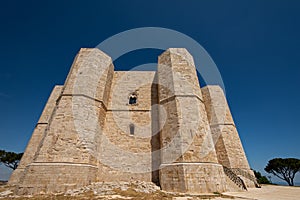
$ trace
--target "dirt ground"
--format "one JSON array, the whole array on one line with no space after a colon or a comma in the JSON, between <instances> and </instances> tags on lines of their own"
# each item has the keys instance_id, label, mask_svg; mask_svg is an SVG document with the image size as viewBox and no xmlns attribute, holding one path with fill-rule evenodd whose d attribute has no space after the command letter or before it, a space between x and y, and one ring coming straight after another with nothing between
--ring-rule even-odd
<instances>
[{"instance_id":1,"label":"dirt ground","mask_svg":"<svg viewBox=\"0 0 300 200\"><path fill-rule=\"evenodd\" d=\"M230 196L239 197L246 199L257 200L300 200L300 187L283 186L271 185L262 185L262 187L260 188L251 188L247 190L249 191L243 192L233 192L223 193Z\"/></svg>"}]
</instances>

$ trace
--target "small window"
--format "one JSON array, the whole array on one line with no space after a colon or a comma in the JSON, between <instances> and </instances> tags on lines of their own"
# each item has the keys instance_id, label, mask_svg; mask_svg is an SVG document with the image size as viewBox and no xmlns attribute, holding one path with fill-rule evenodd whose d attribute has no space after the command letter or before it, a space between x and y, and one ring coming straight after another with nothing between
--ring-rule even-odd
<instances>
[{"instance_id":1,"label":"small window","mask_svg":"<svg viewBox=\"0 0 300 200\"><path fill-rule=\"evenodd\" d=\"M135 92L129 95L129 103L130 105L137 104L137 95Z\"/></svg>"},{"instance_id":2,"label":"small window","mask_svg":"<svg viewBox=\"0 0 300 200\"><path fill-rule=\"evenodd\" d=\"M137 98L132 96L129 98L129 104L136 104Z\"/></svg>"},{"instance_id":3,"label":"small window","mask_svg":"<svg viewBox=\"0 0 300 200\"><path fill-rule=\"evenodd\" d=\"M135 128L134 124L130 124L129 127L130 131L130 135L134 135Z\"/></svg>"}]
</instances>

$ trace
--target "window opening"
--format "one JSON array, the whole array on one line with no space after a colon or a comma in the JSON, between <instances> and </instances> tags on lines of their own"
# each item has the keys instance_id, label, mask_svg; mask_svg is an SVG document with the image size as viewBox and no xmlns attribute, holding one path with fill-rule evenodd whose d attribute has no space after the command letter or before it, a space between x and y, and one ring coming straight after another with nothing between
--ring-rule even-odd
<instances>
[{"instance_id":1,"label":"window opening","mask_svg":"<svg viewBox=\"0 0 300 200\"><path fill-rule=\"evenodd\" d=\"M134 91L134 93L130 94L129 99L129 103L130 105L137 104L137 95Z\"/></svg>"},{"instance_id":2,"label":"window opening","mask_svg":"<svg viewBox=\"0 0 300 200\"><path fill-rule=\"evenodd\" d=\"M129 127L130 131L130 135L134 135L135 128L134 124L130 124Z\"/></svg>"}]
</instances>

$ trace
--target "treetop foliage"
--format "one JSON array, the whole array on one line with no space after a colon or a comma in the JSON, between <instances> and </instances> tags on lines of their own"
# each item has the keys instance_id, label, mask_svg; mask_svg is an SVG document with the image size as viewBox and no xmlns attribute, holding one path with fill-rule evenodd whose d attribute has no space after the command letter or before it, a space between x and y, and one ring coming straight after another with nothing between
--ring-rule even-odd
<instances>
[{"instance_id":1,"label":"treetop foliage","mask_svg":"<svg viewBox=\"0 0 300 200\"><path fill-rule=\"evenodd\" d=\"M262 176L260 172L258 171L253 170L258 183L261 184L271 184L271 183L267 178L266 176Z\"/></svg>"},{"instance_id":2,"label":"treetop foliage","mask_svg":"<svg viewBox=\"0 0 300 200\"><path fill-rule=\"evenodd\" d=\"M0 163L4 164L5 166L10 168L14 170L18 167L20 161L23 155L23 153L7 152L3 150L0 150Z\"/></svg>"},{"instance_id":3,"label":"treetop foliage","mask_svg":"<svg viewBox=\"0 0 300 200\"><path fill-rule=\"evenodd\" d=\"M265 171L272 174L285 181L291 186L295 185L294 184L293 180L297 172L300 172L300 160L295 158L275 158L271 160L270 160L265 168Z\"/></svg>"}]
</instances>

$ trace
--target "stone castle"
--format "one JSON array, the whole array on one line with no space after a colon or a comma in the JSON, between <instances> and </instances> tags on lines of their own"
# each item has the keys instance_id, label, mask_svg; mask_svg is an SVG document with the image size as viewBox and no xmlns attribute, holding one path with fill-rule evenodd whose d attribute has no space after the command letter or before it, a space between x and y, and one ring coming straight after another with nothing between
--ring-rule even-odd
<instances>
[{"instance_id":1,"label":"stone castle","mask_svg":"<svg viewBox=\"0 0 300 200\"><path fill-rule=\"evenodd\" d=\"M170 48L159 56L158 61L157 71L114 71L114 66L110 57L98 49L83 48L78 53L74 61L68 76L63 86L55 86L37 124L19 165L10 178L9 184L16 185L18 194L33 194L41 192L59 192L88 185L92 182L132 181L137 180L149 182L153 182L166 191L189 193L202 193L246 190L257 185L256 180L247 160L235 125L223 91L219 86L208 86L200 88L193 58L185 48Z\"/></svg>"}]
</instances>

